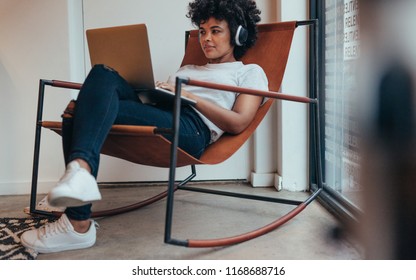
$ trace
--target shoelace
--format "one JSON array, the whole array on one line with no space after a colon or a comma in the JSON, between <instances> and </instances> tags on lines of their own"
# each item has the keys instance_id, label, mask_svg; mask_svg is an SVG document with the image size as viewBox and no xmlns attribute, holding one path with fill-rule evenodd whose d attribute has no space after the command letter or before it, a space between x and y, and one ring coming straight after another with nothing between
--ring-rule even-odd
<instances>
[{"instance_id":1,"label":"shoelace","mask_svg":"<svg viewBox=\"0 0 416 280\"><path fill-rule=\"evenodd\" d=\"M49 237L56 235L56 234L68 232L68 226L64 223L63 219L60 219L53 223L49 223L45 225L39 229L40 237L48 238Z\"/></svg>"}]
</instances>

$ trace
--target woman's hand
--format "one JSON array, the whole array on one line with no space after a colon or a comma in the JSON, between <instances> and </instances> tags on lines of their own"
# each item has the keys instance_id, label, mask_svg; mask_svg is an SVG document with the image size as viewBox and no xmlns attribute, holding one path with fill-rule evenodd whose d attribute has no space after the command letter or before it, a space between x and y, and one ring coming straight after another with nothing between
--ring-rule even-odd
<instances>
[{"instance_id":1,"label":"woman's hand","mask_svg":"<svg viewBox=\"0 0 416 280\"><path fill-rule=\"evenodd\" d=\"M174 85L168 84L170 83L164 82L156 81L156 87L157 87L173 92L175 92L175 88Z\"/></svg>"},{"instance_id":2,"label":"woman's hand","mask_svg":"<svg viewBox=\"0 0 416 280\"><path fill-rule=\"evenodd\" d=\"M175 93L175 86L170 84L166 82L164 82L156 81L155 86L156 84L156 87L170 91L174 93ZM181 92L181 96L188 97L186 98L194 99L195 101L195 96L191 94L191 93L187 91L182 89Z\"/></svg>"}]
</instances>

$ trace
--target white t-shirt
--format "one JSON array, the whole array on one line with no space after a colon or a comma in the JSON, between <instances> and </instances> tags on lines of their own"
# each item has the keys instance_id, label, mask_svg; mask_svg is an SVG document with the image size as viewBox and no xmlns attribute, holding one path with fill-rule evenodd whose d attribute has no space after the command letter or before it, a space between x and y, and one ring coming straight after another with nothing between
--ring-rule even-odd
<instances>
[{"instance_id":1,"label":"white t-shirt","mask_svg":"<svg viewBox=\"0 0 416 280\"><path fill-rule=\"evenodd\" d=\"M202 66L190 65L183 66L176 72L175 76L169 78L169 83L174 84L176 76L183 77L188 77L192 79L197 80L241 87L262 90L268 90L268 80L262 68L255 64L244 65L241 61L224 63L214 64L207 64ZM198 96L215 103L220 106L230 110L232 109L238 93L185 85L182 88ZM217 140L224 132L197 110L195 109L205 123L211 131L211 143Z\"/></svg>"}]
</instances>

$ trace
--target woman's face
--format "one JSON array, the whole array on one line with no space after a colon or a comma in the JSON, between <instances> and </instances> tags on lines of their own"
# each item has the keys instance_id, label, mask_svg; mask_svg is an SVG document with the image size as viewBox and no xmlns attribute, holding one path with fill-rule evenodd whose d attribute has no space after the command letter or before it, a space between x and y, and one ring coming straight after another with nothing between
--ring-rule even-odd
<instances>
[{"instance_id":1,"label":"woman's face","mask_svg":"<svg viewBox=\"0 0 416 280\"><path fill-rule=\"evenodd\" d=\"M209 59L210 63L215 63L232 62L236 60L233 54L234 48L231 44L231 40L230 31L228 24L225 20L218 20L212 17L205 21L200 24L199 32L200 40L201 47L206 57Z\"/></svg>"}]
</instances>

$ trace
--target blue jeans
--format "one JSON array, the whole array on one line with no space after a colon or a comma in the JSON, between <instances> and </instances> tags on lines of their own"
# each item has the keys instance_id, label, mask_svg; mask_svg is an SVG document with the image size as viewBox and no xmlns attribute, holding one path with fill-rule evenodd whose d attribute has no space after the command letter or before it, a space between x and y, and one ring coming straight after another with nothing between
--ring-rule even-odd
<instances>
[{"instance_id":1,"label":"blue jeans","mask_svg":"<svg viewBox=\"0 0 416 280\"><path fill-rule=\"evenodd\" d=\"M171 128L173 120L173 104L163 104L154 106L141 103L134 89L114 70L103 65L97 65L92 68L81 89L78 96L73 118L63 118L63 148L66 165L71 161L78 158L85 160L90 165L92 176L97 177L101 148L113 124L157 126L163 128ZM210 139L210 131L196 112L190 106L183 106L181 110L179 138L179 147L195 157L199 158L209 143ZM78 207L68 207L65 212L70 219L79 220L84 220L89 218L91 214L91 204ZM171 141L172 135L163 135Z\"/></svg>"}]
</instances>

